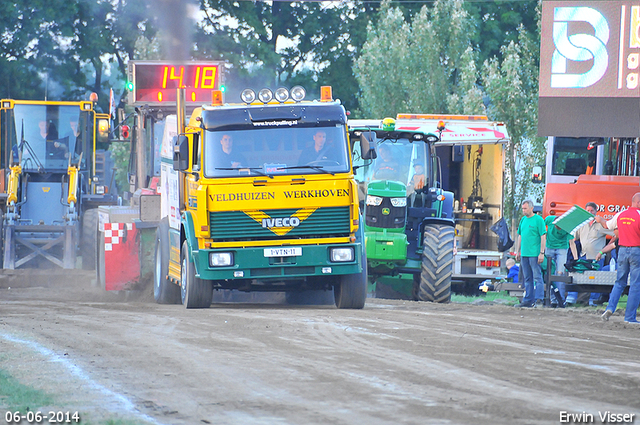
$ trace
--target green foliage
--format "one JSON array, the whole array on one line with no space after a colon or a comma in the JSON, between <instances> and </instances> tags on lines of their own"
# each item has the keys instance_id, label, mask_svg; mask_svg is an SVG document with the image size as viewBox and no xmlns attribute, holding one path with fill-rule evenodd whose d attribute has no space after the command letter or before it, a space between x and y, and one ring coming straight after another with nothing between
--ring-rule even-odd
<instances>
[{"instance_id":1,"label":"green foliage","mask_svg":"<svg viewBox=\"0 0 640 425\"><path fill-rule=\"evenodd\" d=\"M530 34L521 26L519 43L511 42L502 49L502 61L495 58L484 63L482 78L483 84L491 102L488 112L493 119L505 122L510 133L511 143L507 146L506 165L505 217L512 220L512 229L520 213L519 206L523 200L534 195L537 188L531 182L531 174L533 166L544 162L546 153L543 138L537 138L538 61L538 47Z\"/></svg>"},{"instance_id":2,"label":"green foliage","mask_svg":"<svg viewBox=\"0 0 640 425\"><path fill-rule=\"evenodd\" d=\"M128 173L130 157L130 144L125 142L115 142L111 144L109 149L117 169L115 173L115 183L119 194L129 191Z\"/></svg>"},{"instance_id":3,"label":"green foliage","mask_svg":"<svg viewBox=\"0 0 640 425\"><path fill-rule=\"evenodd\" d=\"M99 0L90 2L79 0L34 0L27 2L1 2L0 7L0 28L3 34L3 41L0 45L0 98L70 100L87 99L90 92L98 92L102 111L107 109L110 84L108 73L114 72L123 84L125 77L126 62L133 57L135 40L142 34L152 39L154 32L145 2L134 2Z\"/></svg>"},{"instance_id":4,"label":"green foliage","mask_svg":"<svg viewBox=\"0 0 640 425\"><path fill-rule=\"evenodd\" d=\"M229 97L235 100L244 87L260 88L265 87L303 85L311 96L318 96L320 85L332 85L334 97L341 99L347 109L357 109L357 83L351 73L351 61L364 41L366 23L376 6L343 3L303 2L248 2L201 0L201 9L206 17L198 26L195 36L196 50L194 55L199 58L225 59L228 63L226 83Z\"/></svg>"},{"instance_id":5,"label":"green foliage","mask_svg":"<svg viewBox=\"0 0 640 425\"><path fill-rule=\"evenodd\" d=\"M473 48L471 44L471 21L460 0L449 1L437 0L431 9L424 5L409 24L399 8L391 8L388 2L382 4L379 23L368 26L368 35L360 56L354 64L354 73L360 85L360 105L364 118L392 116L402 112L455 113L478 113L482 111L482 93L476 86L477 75Z\"/></svg>"},{"instance_id":6,"label":"green foliage","mask_svg":"<svg viewBox=\"0 0 640 425\"><path fill-rule=\"evenodd\" d=\"M360 86L360 113L362 118L378 118L395 115L400 112L471 114L487 114L491 119L505 122L512 140L507 149L507 188L505 196L505 217L515 221L519 212L519 205L526 197L538 195L541 186L532 186L530 176L533 165L543 163L545 153L544 140L537 137L537 108L539 52L537 19L539 10L530 5L469 4L459 0L436 0L432 7L423 6L419 11L408 19L400 8L392 8L389 2L382 2L378 23L368 25L367 39L354 65L354 72ZM497 53L478 67L479 59L489 57L487 52Z\"/></svg>"},{"instance_id":7,"label":"green foliage","mask_svg":"<svg viewBox=\"0 0 640 425\"><path fill-rule=\"evenodd\" d=\"M514 1L504 2L467 1L464 6L470 16L474 30L472 40L473 44L478 46L478 63L482 63L494 57L502 57L501 47L511 42L518 42L520 35L519 27L522 26L528 33L533 34L537 33L538 18L537 1L526 1L518 2Z\"/></svg>"}]
</instances>

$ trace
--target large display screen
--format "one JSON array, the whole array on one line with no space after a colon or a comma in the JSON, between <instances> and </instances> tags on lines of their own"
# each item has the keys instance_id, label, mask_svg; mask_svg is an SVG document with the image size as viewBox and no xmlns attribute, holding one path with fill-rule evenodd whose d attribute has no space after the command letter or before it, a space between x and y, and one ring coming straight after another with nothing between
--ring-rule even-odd
<instances>
[{"instance_id":1,"label":"large display screen","mask_svg":"<svg viewBox=\"0 0 640 425\"><path fill-rule=\"evenodd\" d=\"M175 103L177 94L176 88L182 87L186 88L186 101L192 103L210 103L212 98L212 90L219 90L222 85L222 63L216 62L197 62L175 63L130 61L128 71L130 104L152 104Z\"/></svg>"},{"instance_id":2,"label":"large display screen","mask_svg":"<svg viewBox=\"0 0 640 425\"><path fill-rule=\"evenodd\" d=\"M640 110L640 1L544 1L542 11L539 92L539 135L565 136L640 137L640 125L638 118Z\"/></svg>"}]
</instances>

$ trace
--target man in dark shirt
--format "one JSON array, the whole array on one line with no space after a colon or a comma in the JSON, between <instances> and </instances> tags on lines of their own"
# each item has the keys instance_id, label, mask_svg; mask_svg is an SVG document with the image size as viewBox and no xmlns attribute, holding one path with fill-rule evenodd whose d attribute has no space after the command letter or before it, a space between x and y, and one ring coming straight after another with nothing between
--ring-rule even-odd
<instances>
[{"instance_id":1,"label":"man in dark shirt","mask_svg":"<svg viewBox=\"0 0 640 425\"><path fill-rule=\"evenodd\" d=\"M215 162L218 168L239 168L246 165L243 156L239 153L233 150L233 141L231 136L225 133L220 140L221 145L221 149L216 154L217 157Z\"/></svg>"},{"instance_id":2,"label":"man in dark shirt","mask_svg":"<svg viewBox=\"0 0 640 425\"><path fill-rule=\"evenodd\" d=\"M326 144L326 132L322 130L317 130L313 137L314 144L310 148L302 152L298 160L299 165L304 165L316 163L322 161L335 161L334 157L329 154L329 145Z\"/></svg>"}]
</instances>

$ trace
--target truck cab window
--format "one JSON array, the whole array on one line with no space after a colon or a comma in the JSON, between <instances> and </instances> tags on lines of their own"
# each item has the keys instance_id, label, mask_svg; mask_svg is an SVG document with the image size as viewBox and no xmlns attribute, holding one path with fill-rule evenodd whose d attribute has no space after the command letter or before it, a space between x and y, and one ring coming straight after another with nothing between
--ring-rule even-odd
<instances>
[{"instance_id":1,"label":"truck cab window","mask_svg":"<svg viewBox=\"0 0 640 425\"><path fill-rule=\"evenodd\" d=\"M585 138L557 137L555 140L553 157L552 174L559 175L578 176L582 174L588 174L587 170L595 170L595 150L589 149L589 143L591 139Z\"/></svg>"}]
</instances>

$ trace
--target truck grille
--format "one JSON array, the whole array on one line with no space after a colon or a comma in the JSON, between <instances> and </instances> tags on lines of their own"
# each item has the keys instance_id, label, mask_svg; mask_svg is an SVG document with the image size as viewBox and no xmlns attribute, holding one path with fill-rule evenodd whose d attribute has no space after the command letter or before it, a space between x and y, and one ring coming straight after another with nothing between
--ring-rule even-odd
<instances>
[{"instance_id":1,"label":"truck grille","mask_svg":"<svg viewBox=\"0 0 640 425\"><path fill-rule=\"evenodd\" d=\"M211 238L218 242L227 241L246 241L318 237L316 238L337 237L344 237L349 235L350 225L350 212L349 207L328 207L317 209L305 219L300 221L299 225L284 234L278 234L268 228L263 227L262 223L257 221L242 211L216 212L210 212L210 224ZM262 211L272 219L285 218L291 218L299 209L279 209Z\"/></svg>"}]
</instances>

